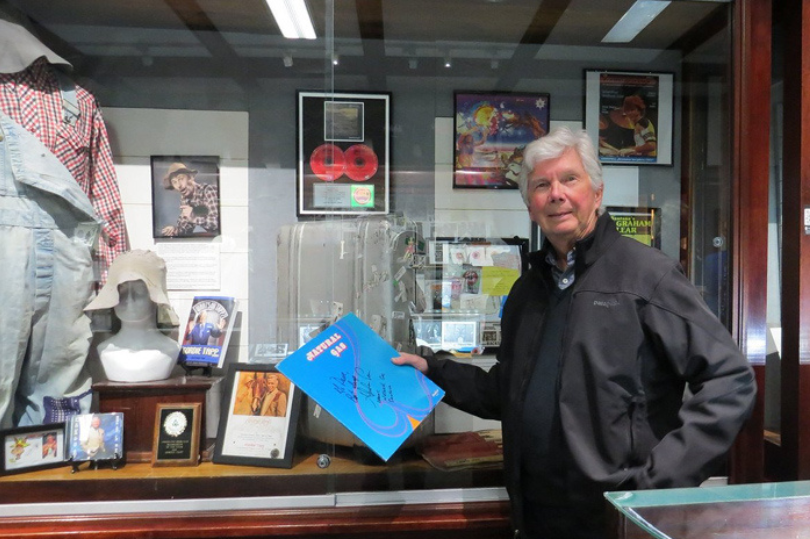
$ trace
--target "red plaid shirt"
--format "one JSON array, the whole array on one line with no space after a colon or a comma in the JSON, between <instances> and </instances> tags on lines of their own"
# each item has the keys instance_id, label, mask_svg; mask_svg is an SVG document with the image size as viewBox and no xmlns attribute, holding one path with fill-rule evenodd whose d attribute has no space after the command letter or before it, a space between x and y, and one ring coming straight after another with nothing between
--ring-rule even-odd
<instances>
[{"instance_id":1,"label":"red plaid shirt","mask_svg":"<svg viewBox=\"0 0 810 539\"><path fill-rule=\"evenodd\" d=\"M128 250L128 241L124 219L123 209L106 129L100 110L94 97L82 87L76 85L76 96L80 112L79 120L73 125L66 125L63 120L62 97L57 76L45 58L40 58L24 71L10 74L0 73L0 109L14 121L38 137L66 167L89 198L99 218L104 221L103 232L96 255L100 266L101 284L105 282L108 267L116 255Z\"/></svg>"}]
</instances>

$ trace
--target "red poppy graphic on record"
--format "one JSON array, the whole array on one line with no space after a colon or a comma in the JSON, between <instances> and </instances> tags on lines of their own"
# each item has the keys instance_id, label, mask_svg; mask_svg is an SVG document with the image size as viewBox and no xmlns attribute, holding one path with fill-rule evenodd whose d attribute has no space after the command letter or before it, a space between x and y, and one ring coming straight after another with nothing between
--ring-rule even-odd
<instances>
[{"instance_id":1,"label":"red poppy graphic on record","mask_svg":"<svg viewBox=\"0 0 810 539\"><path fill-rule=\"evenodd\" d=\"M310 165L315 175L323 181L334 181L343 175L346 169L346 159L342 150L337 146L333 144L322 144L313 151L310 157Z\"/></svg>"},{"instance_id":2,"label":"red poppy graphic on record","mask_svg":"<svg viewBox=\"0 0 810 539\"><path fill-rule=\"evenodd\" d=\"M344 153L346 164L345 174L351 179L357 182L365 181L372 177L377 172L378 166L378 159L375 153L368 145L362 144L355 144L346 149Z\"/></svg>"}]
</instances>

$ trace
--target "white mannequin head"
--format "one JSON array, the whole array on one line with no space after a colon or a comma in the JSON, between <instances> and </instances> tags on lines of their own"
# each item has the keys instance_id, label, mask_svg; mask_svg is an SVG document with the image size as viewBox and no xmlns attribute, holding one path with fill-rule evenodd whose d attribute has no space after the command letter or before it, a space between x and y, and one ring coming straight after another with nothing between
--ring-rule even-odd
<instances>
[{"instance_id":1,"label":"white mannequin head","mask_svg":"<svg viewBox=\"0 0 810 539\"><path fill-rule=\"evenodd\" d=\"M150 297L148 289L144 281L140 280L124 282L118 285L119 302L114 308L114 312L121 321L122 326L132 323L144 323L151 321L156 324L157 304Z\"/></svg>"},{"instance_id":2,"label":"white mannequin head","mask_svg":"<svg viewBox=\"0 0 810 539\"><path fill-rule=\"evenodd\" d=\"M120 331L99 345L99 356L106 375L111 381L136 382L167 379L176 366L176 362L179 352L179 346L177 342L162 334L157 327L157 319L158 305L150 296L147 284L142 280L133 280L120 283L117 288L118 302L112 309L121 324Z\"/></svg>"}]
</instances>

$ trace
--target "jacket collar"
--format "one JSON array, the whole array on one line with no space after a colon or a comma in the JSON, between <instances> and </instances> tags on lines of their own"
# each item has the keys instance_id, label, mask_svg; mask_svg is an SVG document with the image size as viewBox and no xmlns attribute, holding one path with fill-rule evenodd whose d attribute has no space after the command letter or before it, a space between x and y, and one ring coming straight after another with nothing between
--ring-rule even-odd
<instances>
[{"instance_id":1,"label":"jacket collar","mask_svg":"<svg viewBox=\"0 0 810 539\"><path fill-rule=\"evenodd\" d=\"M606 252L610 249L615 240L620 236L613 220L607 212L598 217L594 230L586 237L576 242L575 246L576 254L576 271L577 275L581 274ZM542 268L547 254L553 250L549 240L545 239L541 250L529 254L530 267L538 269Z\"/></svg>"}]
</instances>

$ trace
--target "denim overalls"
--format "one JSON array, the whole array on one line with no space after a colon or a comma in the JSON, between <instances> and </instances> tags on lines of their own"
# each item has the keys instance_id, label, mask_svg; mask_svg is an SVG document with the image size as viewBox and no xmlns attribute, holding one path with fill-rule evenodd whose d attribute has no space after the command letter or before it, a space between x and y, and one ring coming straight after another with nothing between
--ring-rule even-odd
<instances>
[{"instance_id":1,"label":"denim overalls","mask_svg":"<svg viewBox=\"0 0 810 539\"><path fill-rule=\"evenodd\" d=\"M99 224L89 200L64 166L36 137L0 112L0 258L0 428L40 424L44 420L43 397L61 397L82 395L81 412L89 412L91 379L84 369L91 339L90 321L83 310L91 298L93 279L91 250Z\"/></svg>"}]
</instances>

